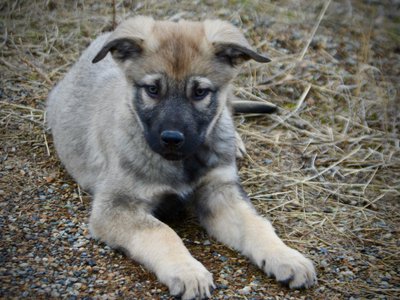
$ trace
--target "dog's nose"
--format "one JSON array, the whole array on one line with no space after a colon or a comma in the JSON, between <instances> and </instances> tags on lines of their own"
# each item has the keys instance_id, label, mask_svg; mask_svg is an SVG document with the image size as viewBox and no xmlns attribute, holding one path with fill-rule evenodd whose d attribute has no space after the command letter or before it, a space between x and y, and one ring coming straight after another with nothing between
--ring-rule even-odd
<instances>
[{"instance_id":1,"label":"dog's nose","mask_svg":"<svg viewBox=\"0 0 400 300\"><path fill-rule=\"evenodd\" d=\"M161 131L160 139L161 137L161 142L166 146L178 147L182 146L182 145L184 141L184 134L178 131L167 130L162 132Z\"/></svg>"}]
</instances>

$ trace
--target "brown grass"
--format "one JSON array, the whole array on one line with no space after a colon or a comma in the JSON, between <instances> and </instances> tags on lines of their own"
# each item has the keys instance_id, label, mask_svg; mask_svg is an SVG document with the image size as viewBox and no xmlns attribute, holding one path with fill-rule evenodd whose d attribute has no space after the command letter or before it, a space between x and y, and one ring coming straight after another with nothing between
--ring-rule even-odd
<instances>
[{"instance_id":1,"label":"brown grass","mask_svg":"<svg viewBox=\"0 0 400 300\"><path fill-rule=\"evenodd\" d=\"M226 280L232 287L221 291L223 296L247 299L236 291L256 278L269 285L264 295L279 297L335 299L354 297L369 298L381 296L391 299L400 297L399 250L400 199L399 92L399 15L393 9L394 4L368 4L362 1L320 2L286 1L227 1L223 4L206 1L195 2L131 1L48 1L7 1L0 4L1 19L0 58L0 142L0 195L3 218L15 217L35 204L22 197L34 195L38 186L61 185L66 182L74 186L73 182L63 171L55 155L50 136L46 133L44 108L47 94L79 56L80 52L97 34L113 27L113 2L115 6L117 22L130 15L149 14L162 19L200 19L215 17L229 20L241 27L257 49L274 59L269 65L247 64L237 82L236 94L243 99L272 102L280 107L280 113L266 116L236 116L237 127L246 144L248 155L240 163L240 173L245 187L258 210L272 220L282 238L289 244L307 254L316 262L321 286L306 292L288 292L265 278L254 268L249 267L244 259L215 242L213 250L232 258L225 264L211 262L213 258L203 257L206 265L212 269L217 282L221 282L219 267L245 268L246 278L232 276ZM188 230L179 229L193 254L205 256L198 244L190 242L191 236L204 236L199 229ZM148 280L151 289L164 288L155 283L151 275L146 279L131 278L135 280ZM89 207L88 197L77 190L80 201L75 202ZM112 263L126 264L126 257L115 257ZM381 278L390 274L389 285L382 285ZM6 208L13 201L20 204L20 209ZM140 298L151 297L144 292L135 295ZM4 251L11 246L4 241L1 245ZM80 222L86 222L84 215Z\"/></svg>"}]
</instances>

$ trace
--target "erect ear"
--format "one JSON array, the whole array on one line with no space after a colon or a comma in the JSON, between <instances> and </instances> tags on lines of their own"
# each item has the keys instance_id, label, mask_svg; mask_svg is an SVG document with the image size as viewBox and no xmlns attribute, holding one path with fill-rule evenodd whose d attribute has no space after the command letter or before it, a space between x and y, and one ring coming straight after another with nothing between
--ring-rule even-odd
<instances>
[{"instance_id":1,"label":"erect ear","mask_svg":"<svg viewBox=\"0 0 400 300\"><path fill-rule=\"evenodd\" d=\"M110 51L115 60L124 61L131 58L137 57L143 50L141 45L144 40L132 38L118 38L113 40L112 40L105 44L92 61L92 63L96 63L103 59Z\"/></svg>"},{"instance_id":2,"label":"erect ear","mask_svg":"<svg viewBox=\"0 0 400 300\"><path fill-rule=\"evenodd\" d=\"M233 67L241 64L242 63L251 59L261 63L266 63L272 61L267 57L263 56L248 48L244 46L238 44L230 43L217 43L214 45L215 49L215 54L217 58L223 62L230 64Z\"/></svg>"}]
</instances>

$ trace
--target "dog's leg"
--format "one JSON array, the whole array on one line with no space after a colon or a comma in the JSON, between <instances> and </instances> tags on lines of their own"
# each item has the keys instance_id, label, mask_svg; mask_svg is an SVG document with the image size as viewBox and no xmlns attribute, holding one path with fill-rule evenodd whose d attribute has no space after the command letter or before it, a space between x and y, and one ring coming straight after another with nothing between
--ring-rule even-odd
<instances>
[{"instance_id":1,"label":"dog's leg","mask_svg":"<svg viewBox=\"0 0 400 300\"><path fill-rule=\"evenodd\" d=\"M240 251L249 258L267 274L276 278L276 280L287 285L291 288L298 288L309 287L316 283L316 276L312 262L297 251L287 246L283 242L276 234L270 222L257 214L232 172L234 168L227 167L216 169L207 175L196 193L196 204L200 220L208 233L224 243Z\"/></svg>"},{"instance_id":2,"label":"dog's leg","mask_svg":"<svg viewBox=\"0 0 400 300\"><path fill-rule=\"evenodd\" d=\"M172 229L148 213L136 203L134 199L128 195L120 193L95 195L89 224L91 233L94 237L102 240L112 247L120 248L129 256L155 273L160 281L167 285L172 296L179 296L183 299L202 299L210 296L211 291L214 286L212 276L201 263L192 257L180 238Z\"/></svg>"}]
</instances>

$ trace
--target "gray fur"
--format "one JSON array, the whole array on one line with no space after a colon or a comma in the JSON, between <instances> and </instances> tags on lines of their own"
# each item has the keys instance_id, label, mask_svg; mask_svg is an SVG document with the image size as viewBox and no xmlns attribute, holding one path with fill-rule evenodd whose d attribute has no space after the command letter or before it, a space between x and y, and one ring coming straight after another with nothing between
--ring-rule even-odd
<instances>
[{"instance_id":1,"label":"gray fur","mask_svg":"<svg viewBox=\"0 0 400 300\"><path fill-rule=\"evenodd\" d=\"M83 188L93 193L93 205L89 224L92 235L117 248L122 248L131 257L155 272L159 279L168 286L172 295L181 295L183 299L208 297L213 286L212 275L196 260L192 257L174 231L158 219L158 212L170 212L174 205L184 205L188 201L194 201L201 222L210 234L247 255L268 274L272 274L280 281L288 280L291 287L312 285L316 280L312 264L298 252L289 248L277 237L268 221L257 216L239 183L235 159L238 140L227 100L230 95L230 81L236 73L234 63L239 60L254 58L263 61L262 56L254 53L238 30L228 23L220 21L162 23L179 42L174 51L185 48L185 38L189 39L182 30L204 26L204 39L209 41L208 50L212 51L214 43L236 40L238 46L224 53L224 60L229 60L229 65L207 54L210 60L201 62L210 65L211 74L221 73L203 80L201 84L213 83L218 89L206 100L193 102L194 106L187 104L183 82L180 76L195 76L184 72L194 66L174 64L174 74L166 72L169 87L175 85L174 91L168 91L168 102L158 102L147 97L137 80L150 80L145 71L146 65L141 53L157 46L157 35L152 43L145 38L158 23L150 18L138 17L123 23L114 33L101 35L86 49L78 61L49 95L47 115L58 155L68 171ZM150 128L143 120L162 105L166 108L157 112L159 117L165 119L160 126L171 123L168 128L199 128L195 118L181 117L179 125L165 114L165 110L175 110L188 114L198 114L207 125L200 131L193 131L198 137L184 137L201 143L193 149L189 147L176 161L164 158L163 146L148 145L152 140L148 137ZM265 239L259 237L260 233L251 230L265 230ZM164 55L181 55L173 51ZM164 211L160 206L164 203L168 206ZM232 53L236 56L231 59L225 59ZM132 38L136 43L127 42ZM245 48L245 54L239 54Z\"/></svg>"}]
</instances>

